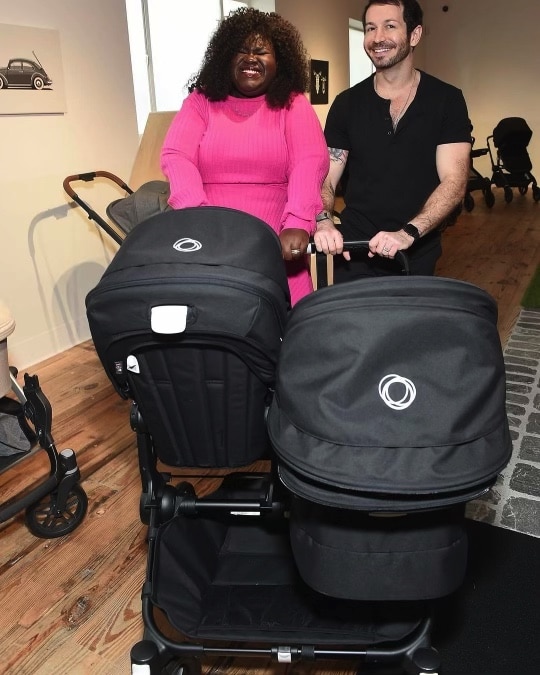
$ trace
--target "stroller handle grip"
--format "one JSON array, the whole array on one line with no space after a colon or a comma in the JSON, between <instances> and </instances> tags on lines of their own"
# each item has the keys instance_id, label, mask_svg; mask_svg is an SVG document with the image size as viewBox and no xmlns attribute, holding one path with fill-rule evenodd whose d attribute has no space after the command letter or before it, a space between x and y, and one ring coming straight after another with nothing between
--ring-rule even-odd
<instances>
[{"instance_id":1,"label":"stroller handle grip","mask_svg":"<svg viewBox=\"0 0 540 675\"><path fill-rule=\"evenodd\" d=\"M369 241L364 240L343 241L343 249L349 251L355 251L369 249ZM399 250L396 255L396 260L401 265L403 274L408 275L410 274L409 262L407 256L403 251ZM325 255L318 252L313 240L310 240L307 247L306 254L314 254Z\"/></svg>"}]
</instances>

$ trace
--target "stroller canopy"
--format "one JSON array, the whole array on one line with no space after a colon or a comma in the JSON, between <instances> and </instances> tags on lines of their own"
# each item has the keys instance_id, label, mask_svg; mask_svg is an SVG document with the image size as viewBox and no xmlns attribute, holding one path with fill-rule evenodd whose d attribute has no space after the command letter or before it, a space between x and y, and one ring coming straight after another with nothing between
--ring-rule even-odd
<instances>
[{"instance_id":1,"label":"stroller canopy","mask_svg":"<svg viewBox=\"0 0 540 675\"><path fill-rule=\"evenodd\" d=\"M510 456L511 446L505 407L505 370L497 328L497 306L489 294L468 283L449 279L425 277L390 277L363 280L326 288L302 300L291 313L283 343L274 398L268 417L270 439L281 461L281 479L296 494L322 504L361 509L427 508L435 504L448 505L486 491L485 482L492 482Z\"/></svg>"},{"instance_id":2,"label":"stroller canopy","mask_svg":"<svg viewBox=\"0 0 540 675\"><path fill-rule=\"evenodd\" d=\"M501 120L493 130L493 140L495 147L501 149L509 146L520 147L524 149L527 147L532 137L532 131L525 120L519 117L509 117Z\"/></svg>"},{"instance_id":3,"label":"stroller canopy","mask_svg":"<svg viewBox=\"0 0 540 675\"><path fill-rule=\"evenodd\" d=\"M122 365L133 346L165 345L174 340L195 341L226 345L242 356L264 381L273 381L276 362L290 305L288 285L278 237L266 223L241 211L218 207L201 207L167 211L144 221L129 233L97 285L86 297L87 315L95 347L109 375L121 393L125 384ZM186 307L185 328L175 336L157 334L153 328L153 309L163 307Z\"/></svg>"}]
</instances>

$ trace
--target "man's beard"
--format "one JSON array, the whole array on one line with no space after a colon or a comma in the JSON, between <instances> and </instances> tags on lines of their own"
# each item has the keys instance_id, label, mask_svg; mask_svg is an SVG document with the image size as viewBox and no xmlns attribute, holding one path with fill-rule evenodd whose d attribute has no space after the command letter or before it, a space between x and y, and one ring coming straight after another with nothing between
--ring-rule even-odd
<instances>
[{"instance_id":1,"label":"man's beard","mask_svg":"<svg viewBox=\"0 0 540 675\"><path fill-rule=\"evenodd\" d=\"M388 69L403 61L412 51L411 45L407 42L397 46L397 52L386 61L378 61L372 57L370 50L366 52L375 67L380 70ZM378 46L384 46L384 42L383 45Z\"/></svg>"}]
</instances>

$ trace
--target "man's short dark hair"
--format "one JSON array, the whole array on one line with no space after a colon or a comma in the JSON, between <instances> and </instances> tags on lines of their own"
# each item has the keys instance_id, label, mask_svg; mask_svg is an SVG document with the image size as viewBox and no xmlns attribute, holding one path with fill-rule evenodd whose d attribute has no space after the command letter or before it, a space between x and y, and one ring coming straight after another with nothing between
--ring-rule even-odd
<instances>
[{"instance_id":1,"label":"man's short dark hair","mask_svg":"<svg viewBox=\"0 0 540 675\"><path fill-rule=\"evenodd\" d=\"M362 17L362 22L365 27L367 9L373 5L390 5L401 6L403 11L403 16L406 26L408 35L411 35L412 31L418 26L423 24L423 12L417 0L369 0L364 10Z\"/></svg>"}]
</instances>

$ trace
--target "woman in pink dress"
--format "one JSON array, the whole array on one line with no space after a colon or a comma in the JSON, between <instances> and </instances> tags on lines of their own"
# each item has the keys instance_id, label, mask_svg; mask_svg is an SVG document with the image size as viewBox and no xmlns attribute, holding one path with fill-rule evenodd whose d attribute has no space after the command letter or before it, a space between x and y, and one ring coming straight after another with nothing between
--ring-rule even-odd
<instances>
[{"instance_id":1,"label":"woman in pink dress","mask_svg":"<svg viewBox=\"0 0 540 675\"><path fill-rule=\"evenodd\" d=\"M168 130L161 153L161 167L170 183L170 206L176 209L204 206L221 206L242 210L268 223L280 237L293 305L312 290L305 252L309 237L315 231L315 217L322 209L321 186L329 167L328 151L318 118L304 94L309 85L308 60L299 34L295 27L277 14L242 8L224 19L210 40L200 71L190 82L188 95Z\"/></svg>"}]
</instances>

